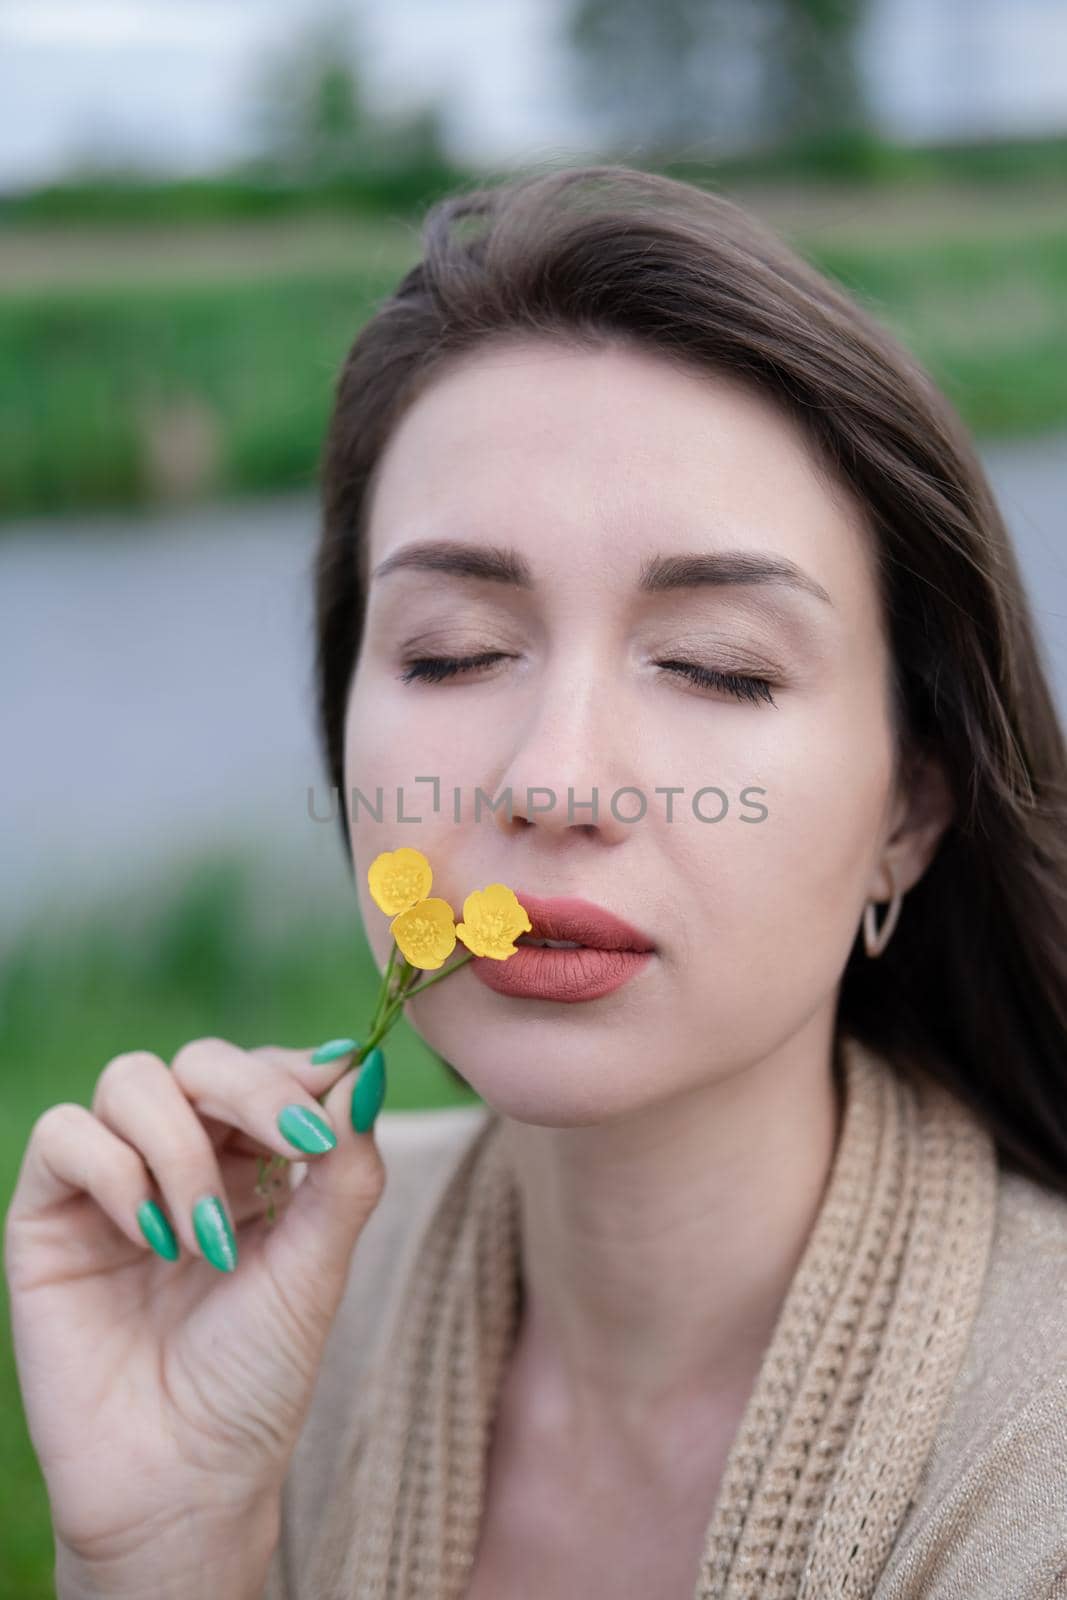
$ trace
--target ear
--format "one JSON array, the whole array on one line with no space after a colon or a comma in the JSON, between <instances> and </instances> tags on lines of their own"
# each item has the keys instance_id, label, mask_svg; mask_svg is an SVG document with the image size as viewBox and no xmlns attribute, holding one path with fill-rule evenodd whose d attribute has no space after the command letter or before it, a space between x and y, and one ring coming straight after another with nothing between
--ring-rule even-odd
<instances>
[{"instance_id":1,"label":"ear","mask_svg":"<svg viewBox=\"0 0 1067 1600\"><path fill-rule=\"evenodd\" d=\"M924 874L956 812L956 806L942 761L933 754L921 753L908 756L899 779L890 832L879 855L879 868L869 890L869 897L877 901L891 900L895 888L905 894ZM890 883L888 867L894 878Z\"/></svg>"}]
</instances>

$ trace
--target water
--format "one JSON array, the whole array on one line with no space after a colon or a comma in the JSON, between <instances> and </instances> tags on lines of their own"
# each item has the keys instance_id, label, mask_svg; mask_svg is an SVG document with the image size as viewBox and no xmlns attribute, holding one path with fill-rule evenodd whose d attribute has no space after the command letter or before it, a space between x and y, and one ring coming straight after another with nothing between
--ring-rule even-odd
<instances>
[{"instance_id":1,"label":"water","mask_svg":"<svg viewBox=\"0 0 1067 1600\"><path fill-rule=\"evenodd\" d=\"M339 828L309 821L307 791L313 785L323 815L330 792L314 731L312 578L317 506L304 496L141 518L94 519L76 528L40 522L0 537L0 665L6 690L0 705L0 746L7 756L0 796L0 925L8 927L61 885L68 902L106 895L117 883L151 875L163 862L235 840L276 867L305 873L310 889L346 888Z\"/></svg>"},{"instance_id":2,"label":"water","mask_svg":"<svg viewBox=\"0 0 1067 1600\"><path fill-rule=\"evenodd\" d=\"M6 530L0 541L0 744L6 759L0 793L0 929L11 927L61 889L67 903L108 894L117 886L148 877L163 863L232 840L262 854L265 870L294 877L306 895L348 897L352 894L337 823L313 823L308 814L308 789L324 814L331 792L316 740L313 685L312 567L319 509L311 496L298 496L143 517L86 520L78 526L39 522ZM1018 548L1061 712L1067 713L1067 434L1025 443L985 448L983 457Z\"/></svg>"}]
</instances>

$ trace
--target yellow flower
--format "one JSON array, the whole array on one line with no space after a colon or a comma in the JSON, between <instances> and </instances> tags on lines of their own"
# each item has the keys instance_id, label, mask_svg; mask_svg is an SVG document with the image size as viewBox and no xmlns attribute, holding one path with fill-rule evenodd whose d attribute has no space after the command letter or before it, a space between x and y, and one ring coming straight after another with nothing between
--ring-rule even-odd
<instances>
[{"instance_id":1,"label":"yellow flower","mask_svg":"<svg viewBox=\"0 0 1067 1600\"><path fill-rule=\"evenodd\" d=\"M456 944L456 930L452 908L445 899L423 898L393 919L390 930L399 949L410 965L419 969L428 970L439 968L452 952Z\"/></svg>"},{"instance_id":2,"label":"yellow flower","mask_svg":"<svg viewBox=\"0 0 1067 1600\"><path fill-rule=\"evenodd\" d=\"M532 925L525 910L511 889L500 883L493 883L483 890L472 891L464 900L463 913L465 921L456 925L456 936L476 955L503 961L516 952L515 940L522 932L532 932Z\"/></svg>"},{"instance_id":3,"label":"yellow flower","mask_svg":"<svg viewBox=\"0 0 1067 1600\"><path fill-rule=\"evenodd\" d=\"M401 847L393 851L380 853L370 865L367 876L370 892L379 909L391 916L406 911L428 895L432 882L432 870L426 857L418 850L408 847Z\"/></svg>"}]
</instances>

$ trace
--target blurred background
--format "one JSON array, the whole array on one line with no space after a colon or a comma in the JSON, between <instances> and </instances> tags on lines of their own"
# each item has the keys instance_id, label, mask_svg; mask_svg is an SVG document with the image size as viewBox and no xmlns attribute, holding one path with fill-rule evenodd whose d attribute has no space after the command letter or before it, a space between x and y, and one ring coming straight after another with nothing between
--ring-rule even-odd
<instances>
[{"instance_id":1,"label":"blurred background","mask_svg":"<svg viewBox=\"0 0 1067 1600\"><path fill-rule=\"evenodd\" d=\"M360 324L417 255L422 210L458 182L585 160L618 160L707 184L746 202L873 309L923 358L973 430L1019 547L1061 709L1067 695L1067 0L388 0L3 0L0 4L0 1038L0 1190L6 1207L32 1121L58 1099L85 1103L110 1056L140 1046L169 1057L196 1035L303 1045L361 1029L376 983L337 826L309 815L309 790L325 816L328 788L313 723L311 569L317 527L316 462L336 371ZM9 1466L0 1521L0 1596L51 1595L51 1531L5 1342L0 1354L0 1453ZM387 1109L469 1100L404 1023L390 1037Z\"/></svg>"}]
</instances>

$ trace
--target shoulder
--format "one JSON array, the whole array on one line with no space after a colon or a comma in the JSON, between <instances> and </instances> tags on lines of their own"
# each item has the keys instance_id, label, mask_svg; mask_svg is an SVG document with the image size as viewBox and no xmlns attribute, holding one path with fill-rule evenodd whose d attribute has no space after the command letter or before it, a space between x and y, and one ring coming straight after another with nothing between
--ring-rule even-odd
<instances>
[{"instance_id":1,"label":"shoulder","mask_svg":"<svg viewBox=\"0 0 1067 1600\"><path fill-rule=\"evenodd\" d=\"M980 1436L996 1420L1010 1416L1030 1395L1036 1395L1047 1383L1067 1377L1067 1194L1056 1193L1026 1175L998 1167L996 1208L988 1264L966 1358L957 1381L953 1412L961 1422L970 1416Z\"/></svg>"},{"instance_id":2,"label":"shoulder","mask_svg":"<svg viewBox=\"0 0 1067 1600\"><path fill-rule=\"evenodd\" d=\"M987 1267L967 1348L912 1501L877 1592L878 1600L915 1595L1048 1595L1067 1560L1067 1198L1024 1175L998 1166L996 1204ZM1019 1587L1023 1572L1031 1575L1026 1588Z\"/></svg>"}]
</instances>

